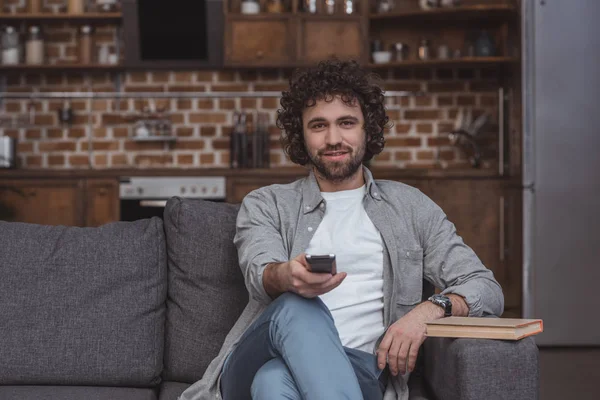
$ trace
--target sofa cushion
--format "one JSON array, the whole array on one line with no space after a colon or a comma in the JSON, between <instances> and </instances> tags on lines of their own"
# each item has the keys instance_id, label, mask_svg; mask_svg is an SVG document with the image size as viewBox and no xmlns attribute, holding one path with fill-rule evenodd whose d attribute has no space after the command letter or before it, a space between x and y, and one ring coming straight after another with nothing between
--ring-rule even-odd
<instances>
[{"instance_id":1,"label":"sofa cushion","mask_svg":"<svg viewBox=\"0 0 600 400\"><path fill-rule=\"evenodd\" d=\"M162 365L166 291L166 254L162 221L158 218L130 222L116 222L96 228L85 228L0 222L0 385L21 384L125 386L149 386L159 384Z\"/></svg>"},{"instance_id":2,"label":"sofa cushion","mask_svg":"<svg viewBox=\"0 0 600 400\"><path fill-rule=\"evenodd\" d=\"M168 381L164 381L161 383L160 390L158 400L178 400L180 395L191 385L188 383L184 383Z\"/></svg>"},{"instance_id":3,"label":"sofa cushion","mask_svg":"<svg viewBox=\"0 0 600 400\"><path fill-rule=\"evenodd\" d=\"M164 214L168 259L168 285L164 380L192 383L200 379L209 363L217 354L227 334L243 310L248 301L248 296L238 264L237 252L233 242L238 206L230 204L174 197L168 201Z\"/></svg>"},{"instance_id":4,"label":"sofa cushion","mask_svg":"<svg viewBox=\"0 0 600 400\"><path fill-rule=\"evenodd\" d=\"M77 399L94 400L157 400L155 389L110 387L78 386L0 386L0 399L5 400L73 400Z\"/></svg>"}]
</instances>

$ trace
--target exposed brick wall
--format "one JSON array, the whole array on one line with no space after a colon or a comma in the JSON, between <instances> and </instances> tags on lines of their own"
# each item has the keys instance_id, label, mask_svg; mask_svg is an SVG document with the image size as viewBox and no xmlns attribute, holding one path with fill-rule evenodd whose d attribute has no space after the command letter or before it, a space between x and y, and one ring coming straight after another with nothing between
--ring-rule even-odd
<instances>
[{"instance_id":1,"label":"exposed brick wall","mask_svg":"<svg viewBox=\"0 0 600 400\"><path fill-rule=\"evenodd\" d=\"M35 101L32 106L35 111L32 123L12 128L5 123L0 125L0 133L18 138L19 165L23 168L64 168L225 167L229 165L228 142L234 110L260 110L269 113L272 133L271 163L274 167L292 165L284 156L278 141L279 132L274 125L279 100L275 98L236 98L232 99L185 99L155 100L156 105L166 105L171 111L171 121L178 140L175 144L138 142L132 140L132 117L139 113L150 100L72 100L71 105L76 115L72 126L59 126L57 111L64 103L59 100ZM497 86L498 72L493 68L479 69L427 69L380 71L386 90L424 91L427 95L420 97L389 98L385 101L394 126L388 133L385 151L374 159L373 165L413 168L469 168L465 154L448 143L447 134L460 107L471 108L476 115L488 110L497 118ZM225 71L134 71L121 74L121 90L126 92L137 91L152 93L170 91L218 92L223 91L280 91L286 88L288 70L251 71ZM114 73L75 73L20 73L0 76L0 83L5 82L7 92L58 91L116 91ZM59 23L45 26L47 64L60 64L78 63L77 33L75 24ZM7 100L2 106L3 121L28 114L29 100ZM115 50L115 32L113 26L95 26L95 55L101 45ZM485 156L484 168L496 169L496 135L492 125Z\"/></svg>"},{"instance_id":2,"label":"exposed brick wall","mask_svg":"<svg viewBox=\"0 0 600 400\"><path fill-rule=\"evenodd\" d=\"M72 100L71 105L76 115L72 126L59 126L57 112L64 102L58 100L35 101L33 124L17 128L0 127L4 134L18 138L20 167L87 168L90 164L96 168L149 167L228 167L228 136L231 131L233 110L261 110L270 114L272 141L271 156L272 166L292 165L285 158L278 142L279 132L274 125L279 100L275 98L228 98L224 99L154 99L156 106L167 105L178 141L174 144L135 142L131 139L133 123L130 118L139 113L150 100ZM453 168L468 167L465 155L449 143L447 134L460 107L471 108L475 115L485 111L497 114L497 95L495 91L495 71L479 70L438 70L436 74L426 70L384 72L387 90L423 90L427 95L418 97L388 98L385 102L394 125L386 135L386 149L374 160L373 165L391 165L401 167ZM284 71L249 72L211 71L189 72L185 71L138 71L124 74L123 90L148 92L179 91L245 91L280 90L286 86ZM7 91L115 91L111 74L73 74L20 75L7 76ZM4 118L27 114L29 100L7 100L4 105ZM492 126L484 167L495 168L496 137Z\"/></svg>"}]
</instances>

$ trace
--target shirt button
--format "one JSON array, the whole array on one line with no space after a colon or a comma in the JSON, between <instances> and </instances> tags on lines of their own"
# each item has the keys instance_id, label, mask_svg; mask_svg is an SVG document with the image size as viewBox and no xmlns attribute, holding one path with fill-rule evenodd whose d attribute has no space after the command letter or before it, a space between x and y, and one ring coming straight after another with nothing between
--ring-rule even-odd
<instances>
[{"instance_id":1,"label":"shirt button","mask_svg":"<svg viewBox=\"0 0 600 400\"><path fill-rule=\"evenodd\" d=\"M373 193L374 197L378 197L378 192L375 192Z\"/></svg>"},{"instance_id":2,"label":"shirt button","mask_svg":"<svg viewBox=\"0 0 600 400\"><path fill-rule=\"evenodd\" d=\"M323 210L325 206L322 202L320 205L321 210L322 208Z\"/></svg>"},{"instance_id":3,"label":"shirt button","mask_svg":"<svg viewBox=\"0 0 600 400\"><path fill-rule=\"evenodd\" d=\"M407 251L406 254L407 258L408 257L410 256L410 252Z\"/></svg>"},{"instance_id":4,"label":"shirt button","mask_svg":"<svg viewBox=\"0 0 600 400\"><path fill-rule=\"evenodd\" d=\"M306 210L310 210L310 206L308 205L306 206L305 207Z\"/></svg>"},{"instance_id":5,"label":"shirt button","mask_svg":"<svg viewBox=\"0 0 600 400\"><path fill-rule=\"evenodd\" d=\"M313 231L313 228L312 227L308 227L308 231L311 232Z\"/></svg>"}]
</instances>

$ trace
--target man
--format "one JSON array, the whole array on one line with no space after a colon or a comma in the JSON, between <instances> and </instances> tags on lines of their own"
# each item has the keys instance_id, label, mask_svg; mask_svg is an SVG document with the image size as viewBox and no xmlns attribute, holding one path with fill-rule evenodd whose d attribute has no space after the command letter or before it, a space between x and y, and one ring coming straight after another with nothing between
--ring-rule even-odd
<instances>
[{"instance_id":1,"label":"man","mask_svg":"<svg viewBox=\"0 0 600 400\"><path fill-rule=\"evenodd\" d=\"M467 316L500 315L503 309L503 292L491 273L463 242L440 208L418 190L397 182L373 180L371 172L362 164L383 150L383 132L388 123L384 108L382 91L355 62L326 61L291 78L289 91L283 93L277 123L284 132L284 149L292 161L310 168L310 176L287 185L273 185L253 191L244 200L238 216L235 242L250 298L248 306L226 339L220 354L209 366L203 378L184 393L182 399L303 399L408 399L407 378L414 367L419 349L426 336L426 322L450 315ZM337 274L312 272L305 254L319 255L336 254ZM442 289L442 294L421 303L423 278Z\"/></svg>"}]
</instances>

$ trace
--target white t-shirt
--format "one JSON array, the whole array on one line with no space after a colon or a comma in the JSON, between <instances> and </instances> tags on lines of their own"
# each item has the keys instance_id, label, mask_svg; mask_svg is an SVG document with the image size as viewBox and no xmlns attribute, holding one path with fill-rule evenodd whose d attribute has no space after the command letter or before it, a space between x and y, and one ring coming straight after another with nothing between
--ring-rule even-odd
<instances>
[{"instance_id":1,"label":"white t-shirt","mask_svg":"<svg viewBox=\"0 0 600 400\"><path fill-rule=\"evenodd\" d=\"M384 331L383 316L383 246L380 234L367 215L362 203L366 192L366 187L344 191L320 193L326 202L325 214L305 253L317 255L335 253L338 272L347 272L347 276L340 286L320 297L328 307L334 319L341 341L344 346L372 353L377 340Z\"/></svg>"}]
</instances>

